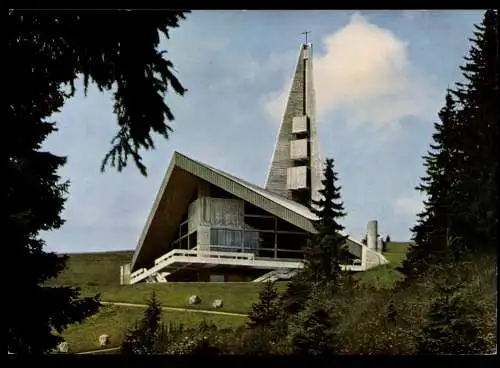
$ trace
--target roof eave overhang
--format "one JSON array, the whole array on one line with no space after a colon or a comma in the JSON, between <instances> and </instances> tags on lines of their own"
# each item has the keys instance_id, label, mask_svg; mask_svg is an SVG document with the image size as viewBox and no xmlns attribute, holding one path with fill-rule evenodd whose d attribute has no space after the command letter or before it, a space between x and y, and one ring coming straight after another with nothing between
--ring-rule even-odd
<instances>
[{"instance_id":1,"label":"roof eave overhang","mask_svg":"<svg viewBox=\"0 0 500 368\"><path fill-rule=\"evenodd\" d=\"M147 219L142 231L131 262L131 270L133 270L139 254L141 250L154 218L158 208L164 195L166 187L169 181L173 171L176 165L175 161L176 157L176 151L171 160L167 170L162 181L160 188L153 203L153 205Z\"/></svg>"},{"instance_id":2,"label":"roof eave overhang","mask_svg":"<svg viewBox=\"0 0 500 368\"><path fill-rule=\"evenodd\" d=\"M203 165L183 155L176 153L176 163L179 167L193 175L223 189L229 193L258 207L308 232L314 232L315 230L312 224L311 220L260 194L254 190Z\"/></svg>"}]
</instances>

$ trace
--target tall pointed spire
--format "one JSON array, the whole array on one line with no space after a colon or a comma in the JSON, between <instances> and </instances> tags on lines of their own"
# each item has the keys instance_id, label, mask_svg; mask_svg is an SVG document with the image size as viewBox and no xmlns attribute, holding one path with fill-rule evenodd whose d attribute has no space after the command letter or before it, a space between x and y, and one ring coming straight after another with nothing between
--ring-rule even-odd
<instances>
[{"instance_id":1,"label":"tall pointed spire","mask_svg":"<svg viewBox=\"0 0 500 368\"><path fill-rule=\"evenodd\" d=\"M313 81L312 54L312 43L306 43L301 45L299 57L278 137L266 184L266 189L277 194L305 205L310 205L312 200L318 200L322 175L317 136L315 104L315 95Z\"/></svg>"}]
</instances>

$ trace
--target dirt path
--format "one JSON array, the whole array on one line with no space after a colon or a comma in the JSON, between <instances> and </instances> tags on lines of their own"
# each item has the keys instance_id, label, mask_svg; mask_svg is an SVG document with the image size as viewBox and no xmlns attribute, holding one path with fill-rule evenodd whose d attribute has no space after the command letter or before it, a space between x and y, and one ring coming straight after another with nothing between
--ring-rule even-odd
<instances>
[{"instance_id":1,"label":"dirt path","mask_svg":"<svg viewBox=\"0 0 500 368\"><path fill-rule=\"evenodd\" d=\"M115 348L110 348L98 350L89 351L85 352L76 353L76 355L92 354L96 354L103 353L111 351L118 350L121 348L119 347L113 347Z\"/></svg>"},{"instance_id":2,"label":"dirt path","mask_svg":"<svg viewBox=\"0 0 500 368\"><path fill-rule=\"evenodd\" d=\"M246 318L247 314L237 313L218 311L209 310L195 309L184 308L166 307L162 307L163 310L172 311L191 312L196 313L200 313L216 315L237 316ZM101 301L101 304L106 305L114 305L128 307L132 307L145 308L148 306L144 304L125 303L121 302L107 302Z\"/></svg>"}]
</instances>

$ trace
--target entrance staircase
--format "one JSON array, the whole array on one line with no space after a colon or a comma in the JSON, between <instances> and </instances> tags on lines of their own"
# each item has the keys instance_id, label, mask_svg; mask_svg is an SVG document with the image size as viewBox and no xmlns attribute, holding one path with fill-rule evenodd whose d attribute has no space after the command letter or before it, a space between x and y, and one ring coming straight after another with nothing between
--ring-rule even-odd
<instances>
[{"instance_id":1,"label":"entrance staircase","mask_svg":"<svg viewBox=\"0 0 500 368\"><path fill-rule=\"evenodd\" d=\"M253 280L253 282L273 282L279 280L288 280L297 274L297 269L287 269L283 270L274 270L267 273Z\"/></svg>"}]
</instances>

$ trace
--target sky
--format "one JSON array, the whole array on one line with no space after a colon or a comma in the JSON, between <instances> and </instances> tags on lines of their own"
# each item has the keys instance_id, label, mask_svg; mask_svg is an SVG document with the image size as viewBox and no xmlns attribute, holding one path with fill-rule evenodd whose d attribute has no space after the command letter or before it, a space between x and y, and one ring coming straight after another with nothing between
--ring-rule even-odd
<instances>
[{"instance_id":1,"label":"sky","mask_svg":"<svg viewBox=\"0 0 500 368\"><path fill-rule=\"evenodd\" d=\"M100 93L93 85L85 98L81 85L76 95L53 117L59 129L47 139L43 149L68 157L68 162L58 173L71 183L63 217L67 221L61 229L41 234L47 245L46 250L65 253L128 250L135 248L172 155L176 151L264 187L300 47L304 40L302 32L311 31L308 37L313 44L314 55L313 64L320 153L323 160L327 157L334 157L347 216L341 221L353 238L359 240L364 236L368 220L378 220L379 233L390 236L392 240L408 241L411 237L410 230L422 205L423 197L414 189L424 172L422 157L428 149L439 109L443 106L445 90L461 79L459 68L468 52L474 24L481 22L483 10L412 11L251 11L230 11L193 11L160 45L174 65L181 83L189 90L184 96L169 94L165 97L176 118L171 125L174 131L168 141L156 136L156 149L143 154L148 170L148 177L142 176L132 161L121 174L112 168L100 173L101 161L111 146L110 142L117 130L111 93Z\"/></svg>"}]
</instances>

